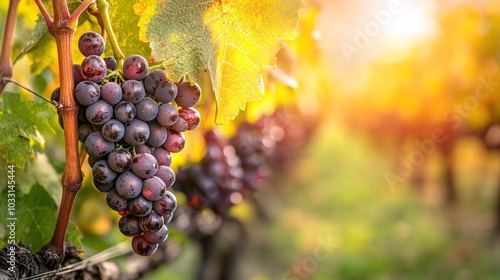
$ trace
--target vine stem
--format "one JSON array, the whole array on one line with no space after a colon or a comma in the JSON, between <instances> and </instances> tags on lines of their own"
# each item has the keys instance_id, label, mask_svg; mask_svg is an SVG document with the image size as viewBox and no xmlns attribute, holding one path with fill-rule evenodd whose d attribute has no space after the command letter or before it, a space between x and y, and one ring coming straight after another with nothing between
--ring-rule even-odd
<instances>
[{"instance_id":1,"label":"vine stem","mask_svg":"<svg viewBox=\"0 0 500 280\"><path fill-rule=\"evenodd\" d=\"M54 253L59 257L58 264L61 261L65 250L64 245L65 237L73 206L76 196L82 185L82 177L79 158L78 137L78 110L79 108L73 93L74 89L74 84L72 66L72 41L76 26L74 24L77 20L79 16L92 1L84 1L81 5L85 8L78 8L72 17L70 14L66 0L52 0L54 12L54 17L53 22L47 22L49 32L55 39L57 48L60 78L60 99L58 108L61 112L64 128L66 163L64 172L62 178L62 197L55 228L51 241L42 248L43 253ZM43 13L45 9L40 1L39 8Z\"/></svg>"},{"instance_id":2,"label":"vine stem","mask_svg":"<svg viewBox=\"0 0 500 280\"><path fill-rule=\"evenodd\" d=\"M113 51L114 56L117 61L117 69L121 69L123 65L123 61L124 55L120 48L112 27L109 15L109 3L105 0L96 0L96 5L98 9L103 23L111 44Z\"/></svg>"},{"instance_id":3,"label":"vine stem","mask_svg":"<svg viewBox=\"0 0 500 280\"><path fill-rule=\"evenodd\" d=\"M2 78L0 85L0 97L6 84L3 79L7 78L8 79L12 77L12 58L13 36L17 11L19 0L10 0L8 12L4 30L4 35L1 53L0 56L0 78Z\"/></svg>"}]
</instances>

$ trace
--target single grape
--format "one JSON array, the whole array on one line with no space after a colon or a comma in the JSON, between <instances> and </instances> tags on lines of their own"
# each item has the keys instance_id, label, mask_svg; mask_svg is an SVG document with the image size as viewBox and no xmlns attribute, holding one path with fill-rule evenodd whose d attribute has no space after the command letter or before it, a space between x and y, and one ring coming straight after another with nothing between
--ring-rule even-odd
<instances>
[{"instance_id":1,"label":"single grape","mask_svg":"<svg viewBox=\"0 0 500 280\"><path fill-rule=\"evenodd\" d=\"M198 111L196 109L192 108L181 108L178 110L179 116L179 118L181 118L185 120L188 125L187 131L188 130L193 130L197 128L199 126L200 122L200 115Z\"/></svg>"},{"instance_id":2,"label":"single grape","mask_svg":"<svg viewBox=\"0 0 500 280\"><path fill-rule=\"evenodd\" d=\"M199 101L201 98L201 90L200 86L196 83L195 82L192 86L190 82L183 82L178 85L178 93L175 99L176 104L182 107L186 108L195 106Z\"/></svg>"},{"instance_id":3,"label":"single grape","mask_svg":"<svg viewBox=\"0 0 500 280\"><path fill-rule=\"evenodd\" d=\"M89 155L88 159L88 163L91 168L96 164L94 163L98 163L97 162L106 158L106 156L95 158Z\"/></svg>"},{"instance_id":4,"label":"single grape","mask_svg":"<svg viewBox=\"0 0 500 280\"><path fill-rule=\"evenodd\" d=\"M91 81L81 81L75 88L75 97L80 105L88 106L96 102L100 97L100 90L99 85Z\"/></svg>"},{"instance_id":5,"label":"single grape","mask_svg":"<svg viewBox=\"0 0 500 280\"><path fill-rule=\"evenodd\" d=\"M108 164L113 171L122 173L130 169L130 167L132 163L132 154L127 150L123 148L116 148L109 153L107 160L108 160Z\"/></svg>"},{"instance_id":6,"label":"single grape","mask_svg":"<svg viewBox=\"0 0 500 280\"><path fill-rule=\"evenodd\" d=\"M175 196L172 192L168 191L165 191L165 193L160 200L153 202L153 208L155 212L161 215L164 215L168 213L173 213L177 207L177 201Z\"/></svg>"},{"instance_id":7,"label":"single grape","mask_svg":"<svg viewBox=\"0 0 500 280\"><path fill-rule=\"evenodd\" d=\"M92 81L98 83L104 80L105 77L107 73L107 70L106 65L104 61L101 57L95 55L91 55L89 56L88 56L82 61L81 66L81 71L83 76L87 80Z\"/></svg>"},{"instance_id":8,"label":"single grape","mask_svg":"<svg viewBox=\"0 0 500 280\"><path fill-rule=\"evenodd\" d=\"M78 138L80 142L85 143L85 141L90 134L94 132L94 131L91 124L87 123L83 123L85 124L80 125L78 129Z\"/></svg>"},{"instance_id":9,"label":"single grape","mask_svg":"<svg viewBox=\"0 0 500 280\"><path fill-rule=\"evenodd\" d=\"M142 191L141 193L143 197L150 201L156 201L160 199L164 194L166 190L166 186L162 179L158 177L154 176L153 177L146 179L143 180L143 186Z\"/></svg>"},{"instance_id":10,"label":"single grape","mask_svg":"<svg viewBox=\"0 0 500 280\"><path fill-rule=\"evenodd\" d=\"M97 125L102 125L112 119L113 113L113 109L111 105L102 100L97 100L96 102L91 105L87 107L85 114L86 114L86 117L90 123Z\"/></svg>"},{"instance_id":11,"label":"single grape","mask_svg":"<svg viewBox=\"0 0 500 280\"><path fill-rule=\"evenodd\" d=\"M132 237L133 236L137 236L143 232L140 228L139 223L139 218L135 216L132 214L128 214L123 216L122 216L119 221L119 229L122 234L126 236Z\"/></svg>"},{"instance_id":12,"label":"single grape","mask_svg":"<svg viewBox=\"0 0 500 280\"><path fill-rule=\"evenodd\" d=\"M129 57L123 62L123 73L124 77L128 80L141 80L145 78L147 76L149 67L146 59L140 55L136 54Z\"/></svg>"},{"instance_id":13,"label":"single grape","mask_svg":"<svg viewBox=\"0 0 500 280\"><path fill-rule=\"evenodd\" d=\"M95 181L102 183L108 183L115 180L117 176L117 173L110 168L107 162L107 160L101 160L94 164L92 168L92 174Z\"/></svg>"},{"instance_id":14,"label":"single grape","mask_svg":"<svg viewBox=\"0 0 500 280\"><path fill-rule=\"evenodd\" d=\"M141 153L135 155L132 160L131 171L137 176L144 179L149 178L154 176L158 168L158 164L156 159L153 155L145 153Z\"/></svg>"},{"instance_id":15,"label":"single grape","mask_svg":"<svg viewBox=\"0 0 500 280\"><path fill-rule=\"evenodd\" d=\"M160 147L157 147L152 153L152 155L156 158L159 165L162 166L170 166L172 162L172 157L170 152Z\"/></svg>"},{"instance_id":16,"label":"single grape","mask_svg":"<svg viewBox=\"0 0 500 280\"><path fill-rule=\"evenodd\" d=\"M172 101L177 97L178 93L178 89L176 84L171 82L167 80L160 82L158 86L156 87L154 91L153 96L158 102L167 103L171 102Z\"/></svg>"},{"instance_id":17,"label":"single grape","mask_svg":"<svg viewBox=\"0 0 500 280\"><path fill-rule=\"evenodd\" d=\"M167 188L168 188L172 187L176 179L176 177L175 173L171 167L162 165L161 167L160 165L155 175L157 177L158 177L165 183L166 187Z\"/></svg>"},{"instance_id":18,"label":"single grape","mask_svg":"<svg viewBox=\"0 0 500 280\"><path fill-rule=\"evenodd\" d=\"M128 199L121 197L118 193L115 188L113 188L107 193L106 198L106 202L108 206L112 209L116 211L124 211L128 209Z\"/></svg>"},{"instance_id":19,"label":"single grape","mask_svg":"<svg viewBox=\"0 0 500 280\"><path fill-rule=\"evenodd\" d=\"M184 132L188 130L189 126L186 120L182 118L179 117L175 123L171 126L169 127L172 129L179 132Z\"/></svg>"},{"instance_id":20,"label":"single grape","mask_svg":"<svg viewBox=\"0 0 500 280\"><path fill-rule=\"evenodd\" d=\"M142 153L146 153L151 154L152 152L151 148L147 145L146 144L142 144L142 145L135 146L135 150L136 154Z\"/></svg>"},{"instance_id":21,"label":"single grape","mask_svg":"<svg viewBox=\"0 0 500 280\"><path fill-rule=\"evenodd\" d=\"M116 60L113 56L108 56L104 58L104 59L107 69L112 70L112 71L116 70L117 65L117 61Z\"/></svg>"},{"instance_id":22,"label":"single grape","mask_svg":"<svg viewBox=\"0 0 500 280\"><path fill-rule=\"evenodd\" d=\"M158 113L156 117L156 120L162 125L166 127L168 127L174 124L177 120L179 116L177 109L174 106L170 104L162 104L158 109Z\"/></svg>"},{"instance_id":23,"label":"single grape","mask_svg":"<svg viewBox=\"0 0 500 280\"><path fill-rule=\"evenodd\" d=\"M141 120L147 122L155 119L158 113L158 105L156 101L151 98L147 97L137 104L136 105L136 117Z\"/></svg>"},{"instance_id":24,"label":"single grape","mask_svg":"<svg viewBox=\"0 0 500 280\"><path fill-rule=\"evenodd\" d=\"M131 121L135 118L136 113L136 109L134 105L131 103L127 101L121 101L115 106L114 111L114 115L116 119L123 123L127 123Z\"/></svg>"},{"instance_id":25,"label":"single grape","mask_svg":"<svg viewBox=\"0 0 500 280\"><path fill-rule=\"evenodd\" d=\"M114 143L108 141L102 136L101 132L97 131L90 134L85 141L85 145L87 153L92 157L96 159L102 157L106 155L114 149Z\"/></svg>"},{"instance_id":26,"label":"single grape","mask_svg":"<svg viewBox=\"0 0 500 280\"><path fill-rule=\"evenodd\" d=\"M50 100L52 101L59 102L60 100L60 87L58 87L54 89L51 94Z\"/></svg>"},{"instance_id":27,"label":"single grape","mask_svg":"<svg viewBox=\"0 0 500 280\"><path fill-rule=\"evenodd\" d=\"M164 215L162 215L162 216L164 220L164 224L167 224L171 222L169 221L171 221L173 217L173 213L168 213Z\"/></svg>"},{"instance_id":28,"label":"single grape","mask_svg":"<svg viewBox=\"0 0 500 280\"><path fill-rule=\"evenodd\" d=\"M150 134L150 135L146 143L149 147L158 147L160 146L166 141L167 137L167 129L156 121L151 121L147 123L149 128Z\"/></svg>"},{"instance_id":29,"label":"single grape","mask_svg":"<svg viewBox=\"0 0 500 280\"><path fill-rule=\"evenodd\" d=\"M143 100L145 96L145 90L141 82L136 80L126 80L122 85L122 89L123 99L130 102L134 104L136 104Z\"/></svg>"},{"instance_id":30,"label":"single grape","mask_svg":"<svg viewBox=\"0 0 500 280\"><path fill-rule=\"evenodd\" d=\"M82 70L81 65L75 64L73 64L72 67L73 76L74 84L75 86L79 84L81 82L85 80L85 78L82 73Z\"/></svg>"},{"instance_id":31,"label":"single grape","mask_svg":"<svg viewBox=\"0 0 500 280\"><path fill-rule=\"evenodd\" d=\"M135 146L137 146L146 143L150 135L149 127L148 124L142 121L137 119L134 119L128 123L125 124L125 134L123 139L129 144Z\"/></svg>"},{"instance_id":32,"label":"single grape","mask_svg":"<svg viewBox=\"0 0 500 280\"><path fill-rule=\"evenodd\" d=\"M154 232L144 232L144 236L143 234L145 240L153 244L157 244L165 241L168 237L168 230L166 226L166 225L163 224L161 228L158 231Z\"/></svg>"},{"instance_id":33,"label":"single grape","mask_svg":"<svg viewBox=\"0 0 500 280\"><path fill-rule=\"evenodd\" d=\"M103 54L105 47L105 42L103 38L100 34L96 32L91 31L85 33L81 35L78 41L78 47L80 51L84 56L95 55L99 56Z\"/></svg>"},{"instance_id":34,"label":"single grape","mask_svg":"<svg viewBox=\"0 0 500 280\"><path fill-rule=\"evenodd\" d=\"M115 183L115 181L114 180L107 182L100 182L95 180L95 177L93 180L94 185L96 188L97 189L102 192L108 192L112 189L114 189Z\"/></svg>"},{"instance_id":35,"label":"single grape","mask_svg":"<svg viewBox=\"0 0 500 280\"><path fill-rule=\"evenodd\" d=\"M158 244L153 244L149 242L142 236L134 236L132 239L132 247L135 253L142 256L150 256L155 253L158 247Z\"/></svg>"},{"instance_id":36,"label":"single grape","mask_svg":"<svg viewBox=\"0 0 500 280\"><path fill-rule=\"evenodd\" d=\"M120 140L124 137L125 131L125 126L119 121L115 119L111 119L102 126L102 134L105 139L111 142L116 142Z\"/></svg>"},{"instance_id":37,"label":"single grape","mask_svg":"<svg viewBox=\"0 0 500 280\"><path fill-rule=\"evenodd\" d=\"M131 212L134 215L138 217L143 217L150 213L151 212L153 207L153 203L145 198L141 195L129 200L128 204L128 208Z\"/></svg>"},{"instance_id":38,"label":"single grape","mask_svg":"<svg viewBox=\"0 0 500 280\"><path fill-rule=\"evenodd\" d=\"M164 218L160 215L158 213L152 212L153 213L149 213L147 216L139 218L139 225L142 231L147 232L155 232L161 229L164 224Z\"/></svg>"},{"instance_id":39,"label":"single grape","mask_svg":"<svg viewBox=\"0 0 500 280\"><path fill-rule=\"evenodd\" d=\"M122 94L122 89L120 85L114 82L109 82L101 86L101 99L105 101L111 105L114 105L118 103L122 100L123 95Z\"/></svg>"},{"instance_id":40,"label":"single grape","mask_svg":"<svg viewBox=\"0 0 500 280\"><path fill-rule=\"evenodd\" d=\"M116 180L116 189L119 194L123 197L129 199L135 198L135 197L139 196L142 190L142 180L131 172L127 171L118 176Z\"/></svg>"},{"instance_id":41,"label":"single grape","mask_svg":"<svg viewBox=\"0 0 500 280\"><path fill-rule=\"evenodd\" d=\"M168 151L172 153L176 153L182 151L185 145L185 140L184 135L180 132L170 129L167 130L168 135L166 140L161 147Z\"/></svg>"},{"instance_id":42,"label":"single grape","mask_svg":"<svg viewBox=\"0 0 500 280\"><path fill-rule=\"evenodd\" d=\"M160 69L155 69L147 74L143 81L146 92L153 94L159 85L167 80L166 76L164 71Z\"/></svg>"}]
</instances>

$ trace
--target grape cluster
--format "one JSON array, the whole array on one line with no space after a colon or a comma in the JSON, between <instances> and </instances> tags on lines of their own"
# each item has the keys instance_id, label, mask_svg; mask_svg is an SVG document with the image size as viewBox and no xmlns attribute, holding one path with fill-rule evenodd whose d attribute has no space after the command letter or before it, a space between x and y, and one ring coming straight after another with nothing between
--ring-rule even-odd
<instances>
[{"instance_id":1,"label":"grape cluster","mask_svg":"<svg viewBox=\"0 0 500 280\"><path fill-rule=\"evenodd\" d=\"M88 32L79 37L78 46L85 58L80 65L73 65L75 84L75 97L80 106L78 137L80 142L84 143L92 171L94 185L99 191L107 193L106 200L109 207L120 213L119 228L123 234L132 238L132 248L138 255L152 255L156 250L159 243L164 241L168 235L166 224L170 222L177 205L176 197L170 190L177 176L170 167L172 160L171 154L183 150L185 143L183 132L194 129L200 124L200 116L197 110L191 107L197 104L201 97L201 90L199 85L181 81L177 83L170 81L163 70L154 70L148 73L149 65L145 58L139 55L133 55L123 60L123 68L118 75L107 75L116 72L116 61L113 57L100 58L104 51L104 40L98 33Z\"/></svg>"}]
</instances>

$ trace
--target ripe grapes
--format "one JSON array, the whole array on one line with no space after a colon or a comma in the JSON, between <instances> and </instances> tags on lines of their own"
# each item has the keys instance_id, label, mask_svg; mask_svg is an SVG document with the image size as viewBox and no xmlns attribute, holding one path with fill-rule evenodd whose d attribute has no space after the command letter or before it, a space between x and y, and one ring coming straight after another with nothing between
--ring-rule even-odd
<instances>
[{"instance_id":1,"label":"ripe grapes","mask_svg":"<svg viewBox=\"0 0 500 280\"><path fill-rule=\"evenodd\" d=\"M176 84L168 79L163 70L156 69L148 73L149 66L146 58L136 54L128 57L124 60L122 69L117 69L118 64L114 57L100 57L104 52L105 42L100 34L93 32L87 32L80 37L78 43L79 50L85 57L81 64L72 65L75 84L75 97L80 106L78 138L85 146L92 171L94 185L99 191L107 193L106 204L122 216L118 223L120 230L124 235L132 237L132 248L138 255L151 255L168 236L167 225L171 220L178 203L174 194L170 191L175 181L176 175L170 166L172 162L171 152L180 152L184 146L185 140L183 132L195 128L199 123L199 115L193 107L199 100L201 93L197 84L182 85L181 91ZM51 97L54 102L59 102L59 92L55 90Z\"/></svg>"}]
</instances>

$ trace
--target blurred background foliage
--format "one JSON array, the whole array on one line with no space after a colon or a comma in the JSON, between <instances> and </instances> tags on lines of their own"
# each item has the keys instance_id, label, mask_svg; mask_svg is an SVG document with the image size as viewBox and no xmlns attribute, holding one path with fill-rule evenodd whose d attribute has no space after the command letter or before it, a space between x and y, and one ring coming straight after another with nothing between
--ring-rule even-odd
<instances>
[{"instance_id":1,"label":"blurred background foliage","mask_svg":"<svg viewBox=\"0 0 500 280\"><path fill-rule=\"evenodd\" d=\"M500 279L500 230L500 157L499 148L500 100L500 2L492 0L448 0L444 1L388 0L367 1L309 0L301 11L300 36L279 53L277 67L265 70L266 94L261 102L251 102L246 110L233 123L214 128L227 137L235 133L239 123L247 120L252 122L282 106L295 107L315 130L312 140L290 167L276 175L255 195L266 218L259 217L254 203L245 201L233 209L232 215L243 222L247 238L241 248L241 261L235 264L239 279L265 280L272 279ZM104 195L91 186L89 168L85 167L84 187L78 197L73 218L83 234L83 245L88 257L125 239L116 228L118 217L104 204ZM198 243L187 242L180 232L172 228L170 238L182 245L180 256L148 276L144 279L194 279L200 253ZM200 130L187 133L187 148L174 159L175 167L199 160L203 154L202 132L213 128L214 103L208 76L202 76L200 83L204 91L204 99L198 107L204 120ZM45 155L32 160L31 167L44 160L49 175L37 174L53 187L64 168L61 132L55 117L51 122L57 133L46 135ZM57 85L56 64L40 70L37 76L28 75L31 66L24 57L15 65L14 78L48 96ZM16 50L20 50L29 38L27 31L31 29L36 17L20 17L17 32ZM390 5L399 5L399 12L390 14L386 24L377 23L376 15L389 11ZM28 1L21 1L21 13L32 16ZM439 143L432 138L435 131L440 131L446 140ZM341 46L346 44L357 50L347 56ZM429 143L427 153L416 143ZM5 1L0 7L4 21L6 7Z\"/></svg>"}]
</instances>

